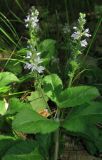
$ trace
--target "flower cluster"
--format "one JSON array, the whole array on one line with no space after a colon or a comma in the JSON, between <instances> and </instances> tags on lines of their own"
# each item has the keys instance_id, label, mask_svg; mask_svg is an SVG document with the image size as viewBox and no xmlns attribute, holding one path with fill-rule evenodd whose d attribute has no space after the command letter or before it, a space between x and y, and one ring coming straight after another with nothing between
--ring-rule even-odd
<instances>
[{"instance_id":1,"label":"flower cluster","mask_svg":"<svg viewBox=\"0 0 102 160\"><path fill-rule=\"evenodd\" d=\"M91 36L89 32L89 29L88 28L84 30L84 26L86 22L85 18L85 14L80 13L80 17L78 21L79 25L78 23L78 27L74 27L72 28L76 31L71 35L71 39L72 37L74 41L78 41L76 40L80 41L81 48L82 47L86 47L88 44L86 40L87 39L81 39L84 37L90 37Z\"/></svg>"},{"instance_id":2,"label":"flower cluster","mask_svg":"<svg viewBox=\"0 0 102 160\"><path fill-rule=\"evenodd\" d=\"M80 65L79 60L78 62L78 57L81 53L82 54L83 49L86 47L87 47L88 44L86 38L90 37L91 36L89 32L89 31L88 27L86 30L85 28L86 18L85 20L86 15L82 13L81 12L78 20L77 28L76 25L74 28L73 26L74 32L71 36L72 40L71 48L72 46L71 50L72 48L72 53L71 57L70 62L71 71L68 73L69 79L69 86L70 88L71 84L73 81L74 76Z\"/></svg>"},{"instance_id":3,"label":"flower cluster","mask_svg":"<svg viewBox=\"0 0 102 160\"><path fill-rule=\"evenodd\" d=\"M37 29L39 28L38 21L39 23L38 15L39 17L39 13L37 9L35 9L34 5L30 10L29 14L28 15L25 20L26 26L27 28L31 28L36 30Z\"/></svg>"},{"instance_id":4,"label":"flower cluster","mask_svg":"<svg viewBox=\"0 0 102 160\"><path fill-rule=\"evenodd\" d=\"M25 67L24 65L24 69L28 69L32 71L37 71L39 73L43 73L43 72L45 68L39 64L43 63L42 62L41 57L40 59L40 54L42 53L39 52L35 54L37 55L33 56L32 54L29 50L27 53L26 59L30 62L26 62Z\"/></svg>"},{"instance_id":5,"label":"flower cluster","mask_svg":"<svg viewBox=\"0 0 102 160\"><path fill-rule=\"evenodd\" d=\"M42 61L40 57L41 53L37 52L37 48L36 50L38 41L38 36L37 32L39 27L38 21L39 22L38 16L39 14L38 10L33 6L30 10L30 13L29 11L28 15L25 20L26 26L29 30L30 39L28 40L27 53L26 59L27 61L25 64L24 68L27 69L32 70L30 71L35 71L39 73L43 73L43 72L45 68L42 66L41 65Z\"/></svg>"}]
</instances>

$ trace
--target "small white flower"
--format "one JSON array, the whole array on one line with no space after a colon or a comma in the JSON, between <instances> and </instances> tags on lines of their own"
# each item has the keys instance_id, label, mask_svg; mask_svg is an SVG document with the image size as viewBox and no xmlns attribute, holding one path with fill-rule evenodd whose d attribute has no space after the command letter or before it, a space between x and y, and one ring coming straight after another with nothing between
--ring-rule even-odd
<instances>
[{"instance_id":1,"label":"small white flower","mask_svg":"<svg viewBox=\"0 0 102 160\"><path fill-rule=\"evenodd\" d=\"M44 73L42 72L46 69L42 66L39 66L35 64L32 64L32 67L30 68L32 72L35 71L37 71L39 73ZM29 69L29 68L28 67L28 69Z\"/></svg>"},{"instance_id":2,"label":"small white flower","mask_svg":"<svg viewBox=\"0 0 102 160\"><path fill-rule=\"evenodd\" d=\"M82 40L81 42L81 46L84 47L86 47L88 44L86 40Z\"/></svg>"},{"instance_id":3,"label":"small white flower","mask_svg":"<svg viewBox=\"0 0 102 160\"><path fill-rule=\"evenodd\" d=\"M81 34L78 30L77 32L74 32L71 36L74 40L78 40L80 38Z\"/></svg>"},{"instance_id":4,"label":"small white flower","mask_svg":"<svg viewBox=\"0 0 102 160\"><path fill-rule=\"evenodd\" d=\"M74 26L73 29L76 30L77 30L77 27Z\"/></svg>"},{"instance_id":5,"label":"small white flower","mask_svg":"<svg viewBox=\"0 0 102 160\"><path fill-rule=\"evenodd\" d=\"M29 69L29 71L32 67L32 64L31 64L27 62L24 67L24 69Z\"/></svg>"},{"instance_id":6,"label":"small white flower","mask_svg":"<svg viewBox=\"0 0 102 160\"><path fill-rule=\"evenodd\" d=\"M25 21L27 24L30 20L30 15L28 15L25 20Z\"/></svg>"},{"instance_id":7,"label":"small white flower","mask_svg":"<svg viewBox=\"0 0 102 160\"><path fill-rule=\"evenodd\" d=\"M46 69L42 66L39 66L35 69L39 72L37 73L44 73L42 72Z\"/></svg>"},{"instance_id":8,"label":"small white flower","mask_svg":"<svg viewBox=\"0 0 102 160\"><path fill-rule=\"evenodd\" d=\"M39 13L39 12L36 8L35 10L35 13L38 17Z\"/></svg>"},{"instance_id":9,"label":"small white flower","mask_svg":"<svg viewBox=\"0 0 102 160\"><path fill-rule=\"evenodd\" d=\"M85 29L84 34L86 37L90 37L92 35L90 34L89 33L89 29L87 29L89 28Z\"/></svg>"},{"instance_id":10,"label":"small white flower","mask_svg":"<svg viewBox=\"0 0 102 160\"><path fill-rule=\"evenodd\" d=\"M26 58L29 59L31 58L32 54L29 50L27 53L27 54Z\"/></svg>"},{"instance_id":11,"label":"small white flower","mask_svg":"<svg viewBox=\"0 0 102 160\"><path fill-rule=\"evenodd\" d=\"M41 52L39 52L38 51L37 56L41 55Z\"/></svg>"},{"instance_id":12,"label":"small white flower","mask_svg":"<svg viewBox=\"0 0 102 160\"><path fill-rule=\"evenodd\" d=\"M31 69L32 73L34 71L36 71L37 67L37 66L33 64Z\"/></svg>"},{"instance_id":13,"label":"small white flower","mask_svg":"<svg viewBox=\"0 0 102 160\"><path fill-rule=\"evenodd\" d=\"M42 59L41 61L40 56L36 56L34 59L34 63L37 64L38 64L42 63Z\"/></svg>"},{"instance_id":14,"label":"small white flower","mask_svg":"<svg viewBox=\"0 0 102 160\"><path fill-rule=\"evenodd\" d=\"M27 52L27 57L25 58L31 59L32 61L32 63L28 63L28 62L25 64L24 69L28 69L32 71L37 71L39 73L43 73L43 72L45 68L43 66L39 65L43 62L40 57L41 52L36 53L35 58L34 56L34 60L33 61L32 58L32 54L29 50L29 52Z\"/></svg>"},{"instance_id":15,"label":"small white flower","mask_svg":"<svg viewBox=\"0 0 102 160\"><path fill-rule=\"evenodd\" d=\"M25 27L28 28L28 24L26 24Z\"/></svg>"},{"instance_id":16,"label":"small white flower","mask_svg":"<svg viewBox=\"0 0 102 160\"><path fill-rule=\"evenodd\" d=\"M35 29L38 29L39 28L38 24L39 20L38 17L39 13L37 9L34 8L36 7L32 7L32 9L31 9L29 14L28 15L25 20L26 25L24 26L29 27L31 27Z\"/></svg>"}]
</instances>

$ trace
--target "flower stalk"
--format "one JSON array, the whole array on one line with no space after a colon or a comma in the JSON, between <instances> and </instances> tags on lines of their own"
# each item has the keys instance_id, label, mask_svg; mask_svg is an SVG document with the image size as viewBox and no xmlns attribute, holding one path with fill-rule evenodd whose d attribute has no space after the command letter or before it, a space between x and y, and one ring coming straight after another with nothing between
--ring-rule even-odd
<instances>
[{"instance_id":1,"label":"flower stalk","mask_svg":"<svg viewBox=\"0 0 102 160\"><path fill-rule=\"evenodd\" d=\"M25 20L26 25L25 25L27 29L28 27L30 39L28 40L27 53L26 60L27 62L25 64L24 69L27 69L32 71L32 72L43 73L43 71L46 69L40 64L44 61L41 58L41 52L38 52L37 49L38 37L39 25L38 21L39 23L38 15L39 17L39 13L37 9L35 9L34 5L30 10Z\"/></svg>"},{"instance_id":2,"label":"flower stalk","mask_svg":"<svg viewBox=\"0 0 102 160\"><path fill-rule=\"evenodd\" d=\"M78 70L80 64L78 62L78 56L82 54L83 51L87 46L88 45L86 37L87 38L88 38L92 35L89 33L89 29L87 29L89 28L85 29L86 19L85 20L86 16L86 15L82 13L81 12L78 20L78 24L76 28L76 25L74 28L73 26L74 32L71 36L72 40L72 55L70 60L70 64L71 70L68 74L69 78L68 86L70 87L72 84L73 79L77 70Z\"/></svg>"}]
</instances>

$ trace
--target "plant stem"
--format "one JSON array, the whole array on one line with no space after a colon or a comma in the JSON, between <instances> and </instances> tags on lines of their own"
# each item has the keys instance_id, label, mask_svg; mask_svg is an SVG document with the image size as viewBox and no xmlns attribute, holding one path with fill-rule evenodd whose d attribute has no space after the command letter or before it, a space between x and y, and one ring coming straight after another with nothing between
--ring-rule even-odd
<instances>
[{"instance_id":1,"label":"plant stem","mask_svg":"<svg viewBox=\"0 0 102 160\"><path fill-rule=\"evenodd\" d=\"M75 74L76 68L74 68L72 72L72 74L70 78L69 79L68 87L71 87L73 79Z\"/></svg>"},{"instance_id":2,"label":"plant stem","mask_svg":"<svg viewBox=\"0 0 102 160\"><path fill-rule=\"evenodd\" d=\"M58 156L59 148L59 128L55 133L55 147L54 160L58 160Z\"/></svg>"},{"instance_id":3,"label":"plant stem","mask_svg":"<svg viewBox=\"0 0 102 160\"><path fill-rule=\"evenodd\" d=\"M54 160L58 160L59 148L59 133L60 129L56 129L58 130L55 132L55 149L54 156ZM59 121L60 113L60 111L58 109L56 121Z\"/></svg>"},{"instance_id":4,"label":"plant stem","mask_svg":"<svg viewBox=\"0 0 102 160\"><path fill-rule=\"evenodd\" d=\"M72 82L73 78L74 77L70 77L70 78L69 82L68 87L71 87Z\"/></svg>"}]
</instances>

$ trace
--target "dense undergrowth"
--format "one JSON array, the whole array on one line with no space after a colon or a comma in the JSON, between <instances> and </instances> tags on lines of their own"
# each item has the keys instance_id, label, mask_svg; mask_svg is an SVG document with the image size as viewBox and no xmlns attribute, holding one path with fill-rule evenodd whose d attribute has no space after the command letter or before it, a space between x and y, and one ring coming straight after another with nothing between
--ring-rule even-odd
<instances>
[{"instance_id":1,"label":"dense undergrowth","mask_svg":"<svg viewBox=\"0 0 102 160\"><path fill-rule=\"evenodd\" d=\"M101 42L102 34L101 30L102 16L102 5L90 0L81 2L80 0L74 1L70 0L60 1L43 1L30 2L18 0L1 1L0 12L0 160L58 160L63 153L64 149L63 144L65 143L64 134L79 141L81 141L87 152L97 157L101 157L102 149L102 96L102 46Z\"/></svg>"}]
</instances>

